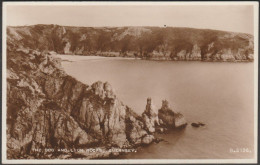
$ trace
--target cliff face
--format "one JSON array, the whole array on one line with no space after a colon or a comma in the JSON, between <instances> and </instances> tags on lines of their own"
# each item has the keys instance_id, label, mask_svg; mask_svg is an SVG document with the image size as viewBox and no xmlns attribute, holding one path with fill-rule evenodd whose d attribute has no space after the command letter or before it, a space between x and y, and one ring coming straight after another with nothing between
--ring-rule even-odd
<instances>
[{"instance_id":1,"label":"cliff face","mask_svg":"<svg viewBox=\"0 0 260 165\"><path fill-rule=\"evenodd\" d=\"M215 60L244 59L249 60L250 56L243 51L249 53L253 47L252 37L248 35L214 31L206 32L202 30L196 30L196 36L193 29L185 29L186 33L181 33L184 29L177 30L176 34L172 32L176 37L181 36L183 40L171 45L171 36L165 35L160 39L160 35L172 30L176 31L175 28L166 29L154 28L88 28L66 27L47 25L39 25L24 27L9 27L7 37L7 153L8 159L38 158L95 158L117 156L117 152L75 152L67 153L58 149L95 148L105 150L113 148L134 148L139 145L149 144L156 140L155 133L178 127L184 127L187 123L182 114L173 111L165 99L162 103L162 107L158 110L154 109L151 98L147 98L147 104L141 117L118 99L109 83L97 82L91 85L83 84L65 73L60 66L60 60L52 56L50 51L55 51L59 53L90 54L94 52L98 55L105 55L113 52L123 56L130 52L136 56L152 59L179 60ZM203 33L214 36L218 33L218 39L208 45L206 50L201 46ZM227 38L231 40L218 50L220 45L217 41L225 42ZM175 54L167 52L170 48L174 46ZM54 152L46 152L47 148L56 150ZM187 40L193 41L193 45L188 45ZM233 53L237 48L241 54ZM156 56L159 51L164 56ZM193 35L187 33L191 30ZM166 47L161 46L165 42ZM104 43L104 36L107 37Z\"/></svg>"},{"instance_id":2,"label":"cliff face","mask_svg":"<svg viewBox=\"0 0 260 165\"><path fill-rule=\"evenodd\" d=\"M144 59L167 60L185 60L222 61L253 61L254 58L253 53L254 42L253 44L253 36L248 34L202 29L182 28L173 28L169 27L165 28L153 27L135 27L105 28L77 27L72 27L53 25L33 25L35 26L13 27L8 27L7 31L8 35L8 42L11 44L15 44L19 43L20 46L27 47L41 51L54 51L60 54L94 55L105 56L139 57Z\"/></svg>"},{"instance_id":3,"label":"cliff face","mask_svg":"<svg viewBox=\"0 0 260 165\"><path fill-rule=\"evenodd\" d=\"M92 147L104 150L114 148L134 148L139 145L148 144L155 140L153 133L157 130L165 131L159 128L175 128L186 124L175 125L167 120L173 121L176 116L173 115L163 120L156 112L152 106L151 99L148 99L147 105L142 117L138 115L128 107L123 104L115 95L112 88L109 83L97 82L89 86L80 82L69 76L62 70L59 59L54 58L49 53L43 52L39 52L35 50L22 48L15 48L14 45L8 45L7 50L7 155L8 159L15 159L34 158L38 159L55 158L76 158L80 157L87 158L94 158L115 156L119 153L107 152L100 152L92 153L80 152L64 153L63 150L67 150ZM56 150L54 152L46 152L47 148Z\"/></svg>"},{"instance_id":4,"label":"cliff face","mask_svg":"<svg viewBox=\"0 0 260 165\"><path fill-rule=\"evenodd\" d=\"M89 147L93 146L98 147L110 146L122 148L142 144L142 141L149 133L143 129L143 124L142 119L120 101L115 95L111 87L108 83L97 82L90 86L84 84L65 74L60 67L59 60L46 53L41 53L37 51L25 49L13 49L8 46L7 57L7 148L8 158L43 158L58 157L59 153L48 155L42 151L46 148L70 148ZM97 153L94 157L100 157Z\"/></svg>"}]
</instances>

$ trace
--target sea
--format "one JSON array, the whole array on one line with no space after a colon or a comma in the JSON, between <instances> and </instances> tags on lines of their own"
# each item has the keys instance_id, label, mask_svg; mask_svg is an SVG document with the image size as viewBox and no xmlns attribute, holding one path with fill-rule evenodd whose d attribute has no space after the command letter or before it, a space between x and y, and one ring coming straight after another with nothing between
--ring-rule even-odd
<instances>
[{"instance_id":1,"label":"sea","mask_svg":"<svg viewBox=\"0 0 260 165\"><path fill-rule=\"evenodd\" d=\"M188 123L187 128L180 130L173 130L166 134L159 134L165 141L156 144L152 144L145 147L140 147L136 153L130 153L120 156L119 159L250 159L254 157L254 118L254 62L242 62L238 63L224 62L179 61L151 61L138 59L126 58L73 56L71 55L58 55L63 59L62 66L66 73L74 77L78 80L89 85L97 81L109 82L112 86L117 97L139 114L143 112L145 108L147 98L151 97L156 109L160 109L162 100L168 100L171 108L175 111L183 114ZM196 128L191 126L191 122L202 122L207 124L203 127Z\"/></svg>"}]
</instances>

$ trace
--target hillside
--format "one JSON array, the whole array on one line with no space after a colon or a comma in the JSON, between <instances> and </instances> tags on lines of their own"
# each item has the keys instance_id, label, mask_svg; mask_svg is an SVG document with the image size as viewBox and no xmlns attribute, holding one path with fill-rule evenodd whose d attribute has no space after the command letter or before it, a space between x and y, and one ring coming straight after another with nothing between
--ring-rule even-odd
<instances>
[{"instance_id":1,"label":"hillside","mask_svg":"<svg viewBox=\"0 0 260 165\"><path fill-rule=\"evenodd\" d=\"M153 140L153 136L143 128L143 121L128 107L118 100L109 83L96 82L90 86L82 83L64 73L60 66L60 61L45 53L38 52L34 50L18 49L15 50L9 49L7 53L7 153L8 159L49 158L64 158L61 156L93 158L112 156L115 153L75 153L58 152L59 149L98 148L123 148L142 144L147 135L150 139L149 143ZM46 153L45 148L53 148L55 152Z\"/></svg>"},{"instance_id":2,"label":"hillside","mask_svg":"<svg viewBox=\"0 0 260 165\"><path fill-rule=\"evenodd\" d=\"M102 27L98 28L88 27L75 27L52 25L35 25L33 26L7 27L7 32L8 36L7 41L9 45L17 46L21 46L41 51L53 51L59 54L93 55L102 56L106 56L139 57L143 59L168 60L191 60L214 61L253 61L254 57L253 52L254 43L253 42L253 36L248 34L221 31L205 29L182 28L166 27L168 28L152 27Z\"/></svg>"},{"instance_id":3,"label":"hillside","mask_svg":"<svg viewBox=\"0 0 260 165\"><path fill-rule=\"evenodd\" d=\"M37 40L31 37L36 37L38 33L31 33L34 31L27 27L19 27L17 31L11 28L8 33L7 54L7 96L6 111L7 159L66 159L70 158L77 159L82 159L105 158L119 156L120 152L108 152L114 149L135 150L137 146L147 145L153 142L159 142L153 133L158 132L163 132L169 129L185 126L187 124L183 116L176 114L167 106L163 105L159 114L156 113L159 111L153 108L151 98L148 99L146 108L144 106L144 112L141 117L118 99L111 85L107 82L96 82L91 85L81 83L74 78L66 74L61 67L60 59L53 57L49 51L49 49L46 35L39 35ZM88 152L92 149L105 152ZM164 117L170 110L171 116Z\"/></svg>"}]
</instances>

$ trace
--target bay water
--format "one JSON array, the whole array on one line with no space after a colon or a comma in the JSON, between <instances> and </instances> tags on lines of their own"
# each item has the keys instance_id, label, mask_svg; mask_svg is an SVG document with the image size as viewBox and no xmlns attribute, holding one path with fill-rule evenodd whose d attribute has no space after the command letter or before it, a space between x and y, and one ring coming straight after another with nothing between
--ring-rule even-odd
<instances>
[{"instance_id":1,"label":"bay water","mask_svg":"<svg viewBox=\"0 0 260 165\"><path fill-rule=\"evenodd\" d=\"M138 153L131 153L121 156L122 159L230 159L253 158L254 154L254 74L253 63L206 62L194 61L151 61L136 59L109 58L60 55L62 59L71 60L62 62L62 65L66 73L74 77L78 80L89 85L97 81L109 82L113 88L117 97L139 114L144 111L147 97L150 97L158 110L161 106L161 102L164 98L168 100L172 109L177 112L181 112L186 118L188 125L185 129L178 131L172 131L167 134L159 134L166 141L156 144L152 144L146 147L138 148ZM207 125L199 128L195 128L190 125L193 122L202 122ZM232 152L238 150L240 152Z\"/></svg>"}]
</instances>

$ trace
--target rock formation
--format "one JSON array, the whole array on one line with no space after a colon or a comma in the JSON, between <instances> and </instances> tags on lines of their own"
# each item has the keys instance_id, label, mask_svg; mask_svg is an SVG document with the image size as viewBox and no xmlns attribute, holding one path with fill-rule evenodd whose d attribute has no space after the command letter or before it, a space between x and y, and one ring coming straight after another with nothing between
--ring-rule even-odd
<instances>
[{"instance_id":1,"label":"rock formation","mask_svg":"<svg viewBox=\"0 0 260 165\"><path fill-rule=\"evenodd\" d=\"M170 107L169 109L169 104L167 100L163 100L161 109L158 110L158 115L161 127L162 126L168 128L174 128L183 127L187 125L187 123L184 117L181 113L175 113Z\"/></svg>"},{"instance_id":2,"label":"rock formation","mask_svg":"<svg viewBox=\"0 0 260 165\"><path fill-rule=\"evenodd\" d=\"M109 83L97 82L89 86L80 82L63 72L60 66L59 60L54 58L50 54L26 49L15 49L8 47L7 54L7 155L9 159L22 158L43 158L60 157L64 153L56 152L49 155L42 151L47 148L64 149L87 148L93 146L96 148L108 146L122 148L132 147L138 145L151 143L155 137L144 129L144 123L141 117L137 115L128 107L118 100ZM85 155L85 158L93 158L94 155ZM104 156L96 154L96 157L104 157Z\"/></svg>"},{"instance_id":3,"label":"rock formation","mask_svg":"<svg viewBox=\"0 0 260 165\"><path fill-rule=\"evenodd\" d=\"M102 28L98 30L94 28L64 27L53 25L38 25L34 26L14 27L8 27L7 32L7 128L7 155L8 159L31 159L35 158L39 159L58 158L62 159L69 158L102 158L106 157L117 156L119 153L107 152L97 152L93 153L85 152L64 152L68 150L81 148L86 149L94 148L96 150L123 149L134 148L140 145L147 145L156 140L154 132L163 132L167 129L182 127L187 124L182 114L174 112L169 106L168 101L164 100L162 106L159 110L154 107L151 98L147 98L147 104L143 113L140 117L132 109L125 105L118 99L109 83L99 81L91 85L83 84L67 74L63 71L60 63L60 59L54 58L53 54L58 53L89 54L99 51L100 55L105 52L113 55L113 51L120 54L121 48L115 48L108 51L106 45L119 43L124 45L124 49L128 51L131 49L135 56L149 55L148 50L136 53L135 46L129 47L126 46L138 38L138 41L143 42L144 49L148 49L146 44L154 44L145 39L143 34L159 36L160 41L157 53L165 59L176 60L198 60L202 58L207 60L212 58L212 50L215 44L206 45L208 50L205 52L205 48L198 44L191 45L184 42L178 51L170 51L165 49L172 42L166 40L159 29L155 28L146 29L140 28L138 30L121 28ZM214 58L227 60L233 57L232 49L220 50L226 53L218 53L214 54ZM245 49L249 54L253 44L251 41L248 48L241 48L235 59L247 59L250 57L244 54ZM246 42L252 38L246 35L240 39ZM47 148L56 150L54 152L45 152ZM170 31L175 34L174 29L169 28L167 34ZM112 38L108 33L114 34ZM93 38L99 38L97 41Z\"/></svg>"},{"instance_id":4,"label":"rock formation","mask_svg":"<svg viewBox=\"0 0 260 165\"><path fill-rule=\"evenodd\" d=\"M64 72L61 67L59 59L53 58L52 53L42 52L30 49L20 48L15 49L12 45L8 45L7 54L7 153L8 159L36 158L40 158L44 159L49 158L65 158L70 157L74 158L74 154L86 158L94 158L114 156L119 153L108 152L93 154L89 153L64 153L63 150L94 147L95 149L118 148L129 148L149 144L156 139L153 134L165 126L174 128L179 126L176 123L176 116L170 116L169 120L163 116L166 108L164 103L162 108L163 112L159 111L159 115L152 103L151 97L147 99L147 104L142 116L137 115L133 110L123 104L116 96L111 86L108 82L103 83L99 81L89 86L78 81ZM58 152L47 153L43 151L47 148L51 148ZM159 120L164 121L159 125ZM175 125L171 121L175 121Z\"/></svg>"},{"instance_id":5,"label":"rock formation","mask_svg":"<svg viewBox=\"0 0 260 165\"><path fill-rule=\"evenodd\" d=\"M142 114L142 118L143 118L146 130L151 133L155 132L155 126L156 128L159 124L158 115L155 111L155 108L153 104L152 103L151 97L147 99L147 104L145 110Z\"/></svg>"},{"instance_id":6,"label":"rock formation","mask_svg":"<svg viewBox=\"0 0 260 165\"><path fill-rule=\"evenodd\" d=\"M205 126L205 124L201 122L195 122L197 123L193 122L195 123L191 123L191 126L196 127Z\"/></svg>"},{"instance_id":7,"label":"rock formation","mask_svg":"<svg viewBox=\"0 0 260 165\"><path fill-rule=\"evenodd\" d=\"M156 111L151 98L148 98L146 108L142 115L142 116L144 123L145 129L150 133L158 132L161 133L165 131L166 130L177 128L184 127L188 124L187 123L184 117L181 113L175 113L170 107L169 109L169 104L167 100L163 100L162 102L162 106L156 113Z\"/></svg>"},{"instance_id":8,"label":"rock formation","mask_svg":"<svg viewBox=\"0 0 260 165\"><path fill-rule=\"evenodd\" d=\"M164 60L205 61L253 61L254 57L254 47L253 36L249 34L229 32L205 29L182 28L166 27L168 28L150 27L115 27L111 28L75 27L52 25L34 25L32 26L8 27L7 30L8 35L7 38L8 43L17 44L26 48L38 49L40 51L53 51L59 54L95 55L100 56L108 56L137 57L144 59L157 60Z\"/></svg>"}]
</instances>

